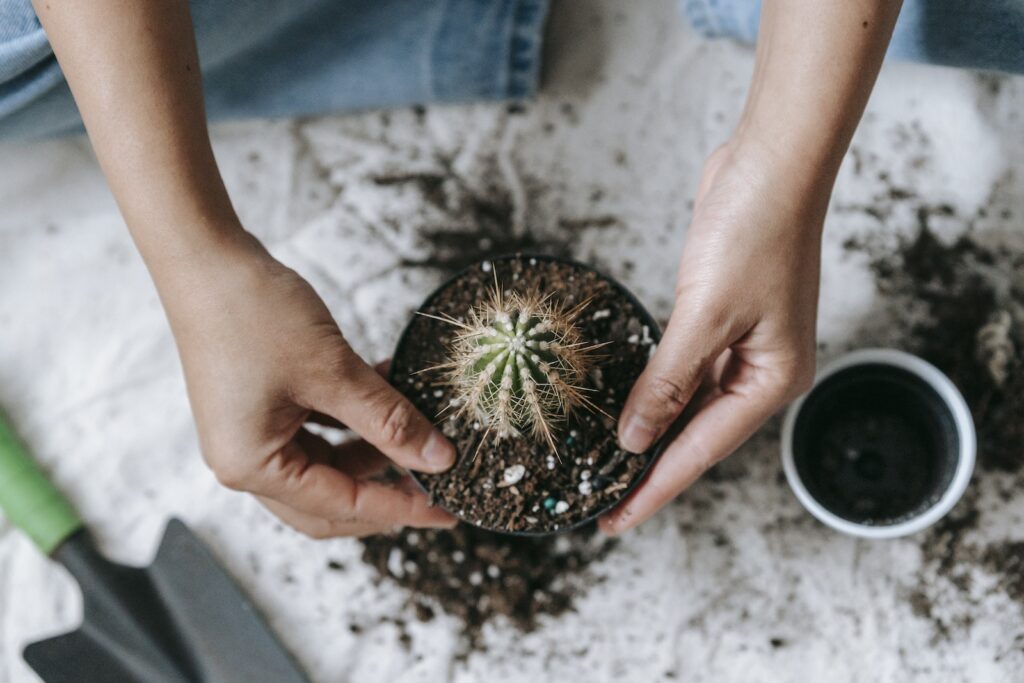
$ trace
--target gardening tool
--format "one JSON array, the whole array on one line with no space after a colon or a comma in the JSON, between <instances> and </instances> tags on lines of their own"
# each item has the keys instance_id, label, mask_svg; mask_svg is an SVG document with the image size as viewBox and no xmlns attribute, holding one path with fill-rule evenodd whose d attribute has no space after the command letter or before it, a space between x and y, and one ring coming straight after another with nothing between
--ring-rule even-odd
<instances>
[{"instance_id":1,"label":"gardening tool","mask_svg":"<svg viewBox=\"0 0 1024 683\"><path fill-rule=\"evenodd\" d=\"M143 569L124 566L105 560L69 502L50 483L0 414L0 505L11 524L23 530L41 551L62 564L76 579L83 593L84 619L79 630L28 645L22 654L30 666L48 683L115 682L121 683L242 682L309 683L307 678L277 640L253 606L204 545L180 520L170 519L152 565Z\"/></svg>"}]
</instances>

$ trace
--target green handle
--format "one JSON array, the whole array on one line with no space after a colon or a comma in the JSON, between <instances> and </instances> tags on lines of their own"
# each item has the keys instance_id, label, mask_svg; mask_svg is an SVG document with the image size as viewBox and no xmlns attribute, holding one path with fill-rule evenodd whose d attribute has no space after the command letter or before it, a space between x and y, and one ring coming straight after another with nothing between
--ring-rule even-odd
<instances>
[{"instance_id":1,"label":"green handle","mask_svg":"<svg viewBox=\"0 0 1024 683\"><path fill-rule=\"evenodd\" d=\"M43 553L49 555L72 533L82 527L82 522L71 505L43 474L0 411L0 506L10 522L23 531Z\"/></svg>"}]
</instances>

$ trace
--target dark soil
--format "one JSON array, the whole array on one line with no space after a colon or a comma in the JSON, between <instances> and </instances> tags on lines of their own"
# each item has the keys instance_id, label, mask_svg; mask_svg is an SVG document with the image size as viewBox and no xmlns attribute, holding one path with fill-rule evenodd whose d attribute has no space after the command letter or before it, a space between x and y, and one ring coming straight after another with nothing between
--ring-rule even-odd
<instances>
[{"instance_id":1,"label":"dark soil","mask_svg":"<svg viewBox=\"0 0 1024 683\"><path fill-rule=\"evenodd\" d=\"M932 388L909 372L882 365L848 368L832 376L815 388L805 405L795 427L794 448L796 466L813 497L838 516L861 524L893 524L916 515L937 502L954 474L959 445L950 419L946 417L943 404Z\"/></svg>"},{"instance_id":2,"label":"dark soil","mask_svg":"<svg viewBox=\"0 0 1024 683\"><path fill-rule=\"evenodd\" d=\"M542 616L557 616L571 609L573 598L598 579L586 569L589 564L605 556L617 543L588 527L555 537L534 538L500 535L463 524L451 531L426 531L404 530L393 536L379 536L363 539L363 559L388 580L393 580L410 590L409 602L419 620L430 621L438 608L459 618L469 648L479 648L482 625L500 614L522 631L533 630Z\"/></svg>"},{"instance_id":3,"label":"dark soil","mask_svg":"<svg viewBox=\"0 0 1024 683\"><path fill-rule=\"evenodd\" d=\"M455 467L440 475L418 475L434 501L463 520L485 529L525 533L547 533L570 528L613 506L638 482L653 454L630 454L618 448L615 421L633 384L643 370L659 334L652 319L618 287L589 268L544 258L516 257L482 262L449 283L426 303L421 313L464 318L472 307L487 298L496 278L506 290L538 290L570 306L587 299L591 301L576 322L587 343L612 342L604 348L586 383L590 398L612 417L584 409L574 412L558 431L559 452L553 455L547 445L528 436L480 444L485 430L471 419L441 418L441 428L457 447L460 457ZM391 380L427 416L447 415L452 395L441 370L424 370L444 363L455 327L425 315L413 318L391 362ZM524 466L526 474L510 485L503 473L513 466Z\"/></svg>"}]
</instances>

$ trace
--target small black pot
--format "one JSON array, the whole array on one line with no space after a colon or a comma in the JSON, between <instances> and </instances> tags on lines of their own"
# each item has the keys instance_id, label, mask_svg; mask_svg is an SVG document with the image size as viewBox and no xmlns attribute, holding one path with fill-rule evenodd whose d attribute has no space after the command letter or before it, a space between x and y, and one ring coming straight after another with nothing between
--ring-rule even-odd
<instances>
[{"instance_id":1,"label":"small black pot","mask_svg":"<svg viewBox=\"0 0 1024 683\"><path fill-rule=\"evenodd\" d=\"M615 280L588 266L570 259L543 255L516 253L501 256L467 267L444 282L421 305L419 311L429 309L446 290L478 270L486 271L485 264L490 264L490 269L515 260L524 261L530 265L540 262L554 262L564 264L584 272L588 272L608 283L613 291L631 304L635 315L647 329L654 346L660 341L661 331L657 323L632 293ZM662 439L643 454L630 457L644 457L645 461L635 474L626 488L621 490L621 495L589 510L587 516L549 530L520 530L512 531L502 528L492 528L460 515L455 510L447 510L464 522L497 533L530 537L547 536L572 530L591 523L624 499L645 477L650 468L665 446L666 440ZM402 333L395 348L388 380L416 404L415 395L410 395L409 384L409 374L400 370L403 363L397 362L407 354L411 336L415 331L419 316L414 316ZM423 489L429 492L427 477L434 476L412 472L412 476Z\"/></svg>"}]
</instances>

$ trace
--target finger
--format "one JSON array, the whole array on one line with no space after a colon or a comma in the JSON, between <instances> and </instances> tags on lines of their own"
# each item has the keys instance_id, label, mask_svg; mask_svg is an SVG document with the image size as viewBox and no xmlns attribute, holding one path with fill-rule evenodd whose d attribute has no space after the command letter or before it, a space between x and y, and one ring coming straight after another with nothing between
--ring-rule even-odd
<instances>
[{"instance_id":1,"label":"finger","mask_svg":"<svg viewBox=\"0 0 1024 683\"><path fill-rule=\"evenodd\" d=\"M308 422L322 426L337 429L348 430L347 426L335 418L318 411L311 411L307 419ZM374 370L383 377L387 377L391 362L389 358L374 365Z\"/></svg>"},{"instance_id":2,"label":"finger","mask_svg":"<svg viewBox=\"0 0 1024 683\"><path fill-rule=\"evenodd\" d=\"M619 444L625 450L636 453L644 452L658 439L679 416L699 386L708 368L730 341L725 325L717 325L693 314L683 313L678 306L670 320L662 340L651 360L634 385L620 415L619 430Z\"/></svg>"},{"instance_id":3,"label":"finger","mask_svg":"<svg viewBox=\"0 0 1024 683\"><path fill-rule=\"evenodd\" d=\"M320 385L315 396L311 396L312 407L328 414L347 425L399 465L417 471L440 472L454 465L456 455L454 447L412 404L376 372L349 350L344 350L348 357L342 368L331 381Z\"/></svg>"},{"instance_id":4,"label":"finger","mask_svg":"<svg viewBox=\"0 0 1024 683\"><path fill-rule=\"evenodd\" d=\"M356 439L337 445L332 444L322 437L304 429L296 434L296 441L309 458L316 462L332 466L355 479L366 479L380 475L393 467L392 462L364 439Z\"/></svg>"},{"instance_id":5,"label":"finger","mask_svg":"<svg viewBox=\"0 0 1024 683\"><path fill-rule=\"evenodd\" d=\"M742 387L726 391L710 399L682 429L652 468L643 482L630 496L599 521L600 528L607 533L616 534L632 528L643 522L695 481L712 466L731 453L755 432L785 401L785 393L780 389L766 388L759 382L748 382Z\"/></svg>"},{"instance_id":6,"label":"finger","mask_svg":"<svg viewBox=\"0 0 1024 683\"><path fill-rule=\"evenodd\" d=\"M411 491L384 482L369 480L358 480L330 465L308 455L299 444L297 440L293 440L277 453L268 458L261 466L249 490L256 494L284 504L301 513L338 522L377 524L388 526L401 525L423 527L445 526L452 523L453 517L440 509L429 505L427 497L422 491Z\"/></svg>"},{"instance_id":7,"label":"finger","mask_svg":"<svg viewBox=\"0 0 1024 683\"><path fill-rule=\"evenodd\" d=\"M323 539L339 537L362 537L390 531L390 527L380 525L352 523L340 523L326 519L303 514L281 503L269 498L257 496L259 502L274 515L287 525L298 532L315 539Z\"/></svg>"}]
</instances>

